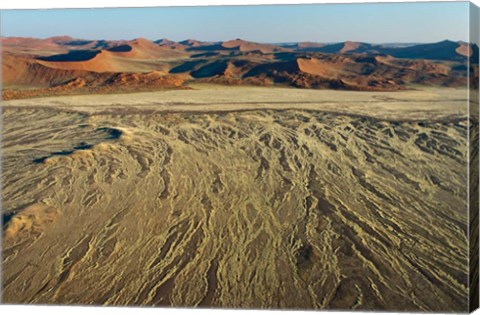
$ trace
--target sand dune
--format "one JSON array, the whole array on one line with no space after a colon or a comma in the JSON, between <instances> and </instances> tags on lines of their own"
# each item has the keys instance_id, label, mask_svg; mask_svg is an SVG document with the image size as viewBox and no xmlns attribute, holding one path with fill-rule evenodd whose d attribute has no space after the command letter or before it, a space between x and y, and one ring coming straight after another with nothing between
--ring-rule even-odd
<instances>
[{"instance_id":1,"label":"sand dune","mask_svg":"<svg viewBox=\"0 0 480 315\"><path fill-rule=\"evenodd\" d=\"M340 69L344 67L341 62L334 62L334 63L317 59L312 58L308 59L304 58L298 58L297 61L298 67L300 71L310 74L317 75L325 77L337 77L340 73Z\"/></svg>"},{"instance_id":2,"label":"sand dune","mask_svg":"<svg viewBox=\"0 0 480 315\"><path fill-rule=\"evenodd\" d=\"M457 53L464 56L469 57L471 57L473 53L473 50L471 46L465 43L463 43L459 45L459 46L456 50Z\"/></svg>"},{"instance_id":3,"label":"sand dune","mask_svg":"<svg viewBox=\"0 0 480 315\"><path fill-rule=\"evenodd\" d=\"M29 87L29 89L37 87L47 87L54 86L79 77L84 77L88 76L88 73L80 70L64 69L56 69L46 66L35 61L30 58L26 58L22 56L14 55L7 53L2 53L2 70L3 88L12 87Z\"/></svg>"},{"instance_id":4,"label":"sand dune","mask_svg":"<svg viewBox=\"0 0 480 315\"><path fill-rule=\"evenodd\" d=\"M3 298L6 303L205 306L222 307L289 308L433 311L467 311L468 293L467 192L467 126L466 90L434 89L392 93L348 92L263 88L194 87L198 90L123 95L79 96L7 101L3 112L3 215L7 222L3 242Z\"/></svg>"},{"instance_id":5,"label":"sand dune","mask_svg":"<svg viewBox=\"0 0 480 315\"><path fill-rule=\"evenodd\" d=\"M467 78L465 74L467 55L478 56L478 47L461 43L446 41L432 44L403 47L386 47L364 43L348 42L326 45L311 43L301 43L283 46L259 43L238 39L221 42L203 42L192 40L177 42L165 39L153 41L142 38L121 41L85 40L66 37L57 37L46 39L18 38L2 38L2 43L6 48L2 61L3 97L8 99L47 95L55 95L52 90L67 90L71 93L81 94L97 92L99 84L107 90L114 90L120 87L113 85L116 81L107 79L114 75L130 76L151 73L162 74L168 82L170 74L183 74L183 87L191 82L233 85L286 86L307 89L324 89L378 91L392 91L408 89L415 85L457 87L466 85ZM143 88L152 90L177 88L178 85L166 84L162 86L151 84ZM77 89L68 84L73 81L85 83ZM131 86L140 86L138 81ZM439 48L443 53L437 54Z\"/></svg>"},{"instance_id":6,"label":"sand dune","mask_svg":"<svg viewBox=\"0 0 480 315\"><path fill-rule=\"evenodd\" d=\"M362 43L348 41L344 43L344 47L338 52L343 53L345 53L353 51L357 51L357 53L359 49L365 47L363 46L367 46L367 48L368 48L372 47L370 45L366 45Z\"/></svg>"},{"instance_id":7,"label":"sand dune","mask_svg":"<svg viewBox=\"0 0 480 315\"><path fill-rule=\"evenodd\" d=\"M56 37L45 38L45 39L21 37L2 37L0 40L2 46L2 50L13 53L19 53L26 56L49 56L51 55L67 53L72 50L95 50L108 48L119 44L119 41L93 40L78 39L68 36L54 36Z\"/></svg>"},{"instance_id":8,"label":"sand dune","mask_svg":"<svg viewBox=\"0 0 480 315\"><path fill-rule=\"evenodd\" d=\"M191 47L197 47L211 45L213 44L213 42L209 42L201 41L193 39L189 39L181 41L178 43L180 44Z\"/></svg>"},{"instance_id":9,"label":"sand dune","mask_svg":"<svg viewBox=\"0 0 480 315\"><path fill-rule=\"evenodd\" d=\"M85 60L75 61L46 61L42 60L36 61L39 63L48 67L57 69L72 70L80 70L96 72L112 72L116 70L115 60L112 58L114 54L107 51L98 51L89 58Z\"/></svg>"},{"instance_id":10,"label":"sand dune","mask_svg":"<svg viewBox=\"0 0 480 315\"><path fill-rule=\"evenodd\" d=\"M389 48L384 50L384 53L390 54L395 57L403 58L422 59L445 60L465 60L466 55L465 54L465 43L447 40L436 43L428 44L422 44L396 49ZM478 56L478 48L477 44L472 44L472 47L470 49L476 50Z\"/></svg>"},{"instance_id":11,"label":"sand dune","mask_svg":"<svg viewBox=\"0 0 480 315\"><path fill-rule=\"evenodd\" d=\"M437 43L419 44L414 44L406 46L386 45L378 45L348 41L331 44L318 44L312 43L300 44L296 47L302 51L313 52L318 52L334 54L352 54L356 53L379 54L390 55L399 58L417 59L438 60L453 61L466 60L466 57L474 56L473 60L478 60L478 44L470 44L463 42L445 40Z\"/></svg>"},{"instance_id":12,"label":"sand dune","mask_svg":"<svg viewBox=\"0 0 480 315\"><path fill-rule=\"evenodd\" d=\"M158 44L163 47L167 47L171 49L182 50L184 50L190 45L186 45L164 38L156 41L154 42L157 44ZM188 44L188 42L186 43Z\"/></svg>"},{"instance_id":13,"label":"sand dune","mask_svg":"<svg viewBox=\"0 0 480 315\"><path fill-rule=\"evenodd\" d=\"M92 51L84 52L88 55L79 60L73 56L69 58L70 53L59 56L54 56L36 61L41 64L52 68L70 70L82 70L94 72L142 72L162 69L166 70L170 67L166 64L154 64L147 60L171 58L182 56L182 53L158 45L143 39L136 39L125 44L113 47L105 50Z\"/></svg>"},{"instance_id":14,"label":"sand dune","mask_svg":"<svg viewBox=\"0 0 480 315\"><path fill-rule=\"evenodd\" d=\"M167 47L164 45L159 45L146 39L138 38L131 41L126 42L123 46L128 49L124 51L120 50L117 50L116 53L121 56L127 58L149 59L153 59L164 58L169 57L182 56L181 52L171 49L171 47Z\"/></svg>"},{"instance_id":15,"label":"sand dune","mask_svg":"<svg viewBox=\"0 0 480 315\"><path fill-rule=\"evenodd\" d=\"M285 50L280 47L273 45L265 44L261 44L247 41L239 39L235 39L237 40L232 40L223 42L221 45L222 47L230 49L238 49L238 50L243 52L250 51L259 51L263 53L271 53L276 51L280 51Z\"/></svg>"}]
</instances>

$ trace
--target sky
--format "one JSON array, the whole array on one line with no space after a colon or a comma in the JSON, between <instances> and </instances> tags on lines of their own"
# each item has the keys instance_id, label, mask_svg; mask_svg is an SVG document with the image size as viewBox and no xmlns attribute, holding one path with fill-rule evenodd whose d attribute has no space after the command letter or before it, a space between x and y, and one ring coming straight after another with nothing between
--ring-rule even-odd
<instances>
[{"instance_id":1,"label":"sky","mask_svg":"<svg viewBox=\"0 0 480 315\"><path fill-rule=\"evenodd\" d=\"M22 10L1 10L1 36L16 36L42 38L64 35L85 39L105 39L109 40L130 39L141 37L153 40L164 38L178 41L190 38L208 41L220 41L238 38L265 43L272 43L310 41L329 43L349 40L372 43L420 43L435 42L447 39L468 41L468 2L431 2L429 3L380 3L358 4L336 4L240 6L178 7L138 8Z\"/></svg>"}]
</instances>

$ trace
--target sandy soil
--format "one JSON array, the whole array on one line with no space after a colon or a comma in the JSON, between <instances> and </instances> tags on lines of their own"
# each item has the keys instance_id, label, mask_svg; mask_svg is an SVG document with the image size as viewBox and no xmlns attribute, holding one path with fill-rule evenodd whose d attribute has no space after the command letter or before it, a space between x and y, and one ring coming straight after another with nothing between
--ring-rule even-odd
<instances>
[{"instance_id":1,"label":"sandy soil","mask_svg":"<svg viewBox=\"0 0 480 315\"><path fill-rule=\"evenodd\" d=\"M75 96L21 100L4 102L3 151L3 298L6 303L206 306L225 307L466 311L468 306L467 175L467 91L459 89L434 89L390 93L318 91L275 88L228 88L197 86L198 90L112 95Z\"/></svg>"}]
</instances>

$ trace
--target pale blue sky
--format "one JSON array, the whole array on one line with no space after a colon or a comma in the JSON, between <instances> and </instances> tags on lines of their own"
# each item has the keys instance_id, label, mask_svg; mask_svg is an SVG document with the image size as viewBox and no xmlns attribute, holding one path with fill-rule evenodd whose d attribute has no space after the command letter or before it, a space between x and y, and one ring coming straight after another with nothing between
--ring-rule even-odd
<instances>
[{"instance_id":1,"label":"pale blue sky","mask_svg":"<svg viewBox=\"0 0 480 315\"><path fill-rule=\"evenodd\" d=\"M99 9L7 10L1 12L1 36L19 36L43 38L60 35L68 35L76 38L93 39L128 39L143 37L153 40L164 38L179 40L190 38L215 41L239 38L260 42L292 42L301 41L338 42L348 40L376 43L397 42L434 42L446 39L467 41L468 35L468 2L432 2L424 3L321 4L313 5L241 6L181 7Z\"/></svg>"}]
</instances>

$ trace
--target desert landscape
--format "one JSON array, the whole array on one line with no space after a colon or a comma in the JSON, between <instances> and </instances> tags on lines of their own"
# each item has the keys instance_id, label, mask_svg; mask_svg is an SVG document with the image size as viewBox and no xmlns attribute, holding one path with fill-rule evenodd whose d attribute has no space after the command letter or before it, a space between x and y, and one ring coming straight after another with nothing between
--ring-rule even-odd
<instances>
[{"instance_id":1,"label":"desert landscape","mask_svg":"<svg viewBox=\"0 0 480 315\"><path fill-rule=\"evenodd\" d=\"M407 46L372 45L354 42L345 42L336 44L304 43L276 45L256 43L240 39L218 42L206 42L191 40L176 42L166 39L152 41L142 38L125 41L85 40L61 36L44 39L5 37L1 42L3 50L2 59L3 85L2 96L4 100L38 96L149 91L163 89L186 89L191 82L227 85L270 86L284 86L308 89L323 89L365 91L394 91L405 90L410 85L457 87L465 87L468 80L468 59L478 60L478 45L446 40L438 43ZM478 65L474 71L478 82Z\"/></svg>"},{"instance_id":2,"label":"desert landscape","mask_svg":"<svg viewBox=\"0 0 480 315\"><path fill-rule=\"evenodd\" d=\"M2 37L3 99L2 160L3 238L2 267L3 303L255 308L336 309L467 312L469 305L468 143L470 127L468 82L478 80L478 65L466 62L478 57L478 46L454 41L413 45L375 45L353 42L326 44L305 42L274 45L237 39L223 42L157 40L103 41L56 37L44 39Z\"/></svg>"}]
</instances>

